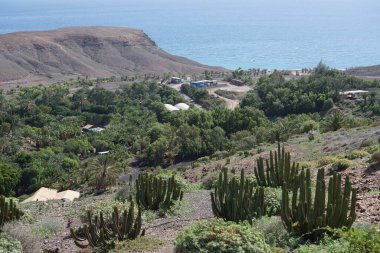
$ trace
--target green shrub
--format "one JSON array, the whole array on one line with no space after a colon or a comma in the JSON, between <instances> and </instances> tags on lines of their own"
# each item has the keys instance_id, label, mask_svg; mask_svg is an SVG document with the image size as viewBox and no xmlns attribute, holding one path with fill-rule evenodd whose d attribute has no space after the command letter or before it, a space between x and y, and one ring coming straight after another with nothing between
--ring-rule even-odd
<instances>
[{"instance_id":1,"label":"green shrub","mask_svg":"<svg viewBox=\"0 0 380 253\"><path fill-rule=\"evenodd\" d=\"M300 162L299 164L302 169L310 168L314 166L315 164L313 162L307 161L303 161L305 162Z\"/></svg>"},{"instance_id":2,"label":"green shrub","mask_svg":"<svg viewBox=\"0 0 380 253\"><path fill-rule=\"evenodd\" d=\"M132 184L127 183L123 185L122 185L116 194L115 199L122 202L129 200L129 198L135 196L136 191L135 190L135 186L134 188Z\"/></svg>"},{"instance_id":3,"label":"green shrub","mask_svg":"<svg viewBox=\"0 0 380 253\"><path fill-rule=\"evenodd\" d=\"M41 250L40 246L42 241L40 236L39 233L35 233L36 225L32 224L25 224L22 222L9 222L4 225L2 229L4 233L15 239L21 243L23 249L28 249L23 252L32 253L39 253L42 251ZM2 252L1 249L0 252Z\"/></svg>"},{"instance_id":4,"label":"green shrub","mask_svg":"<svg viewBox=\"0 0 380 253\"><path fill-rule=\"evenodd\" d=\"M300 128L300 133L306 133L312 130L316 130L319 129L319 123L313 120L308 120L304 122L303 122Z\"/></svg>"},{"instance_id":5,"label":"green shrub","mask_svg":"<svg viewBox=\"0 0 380 253\"><path fill-rule=\"evenodd\" d=\"M260 219L258 219L254 222L253 226L260 232L264 235L265 235L265 240L269 245L284 248L286 248L288 243L286 239L288 236L288 234L284 227L283 227L281 219L277 216L267 217L265 216Z\"/></svg>"},{"instance_id":6,"label":"green shrub","mask_svg":"<svg viewBox=\"0 0 380 253\"><path fill-rule=\"evenodd\" d=\"M179 234L175 240L175 252L180 253L211 253L215 252L238 253L260 253L271 252L270 246L265 241L264 236L253 227L246 223L237 224L233 222L226 222L220 219L214 219L206 221L202 221L191 224L189 227Z\"/></svg>"},{"instance_id":7,"label":"green shrub","mask_svg":"<svg viewBox=\"0 0 380 253\"><path fill-rule=\"evenodd\" d=\"M230 153L227 151L217 151L209 157L212 159L214 159L218 160L226 158L230 156Z\"/></svg>"},{"instance_id":8,"label":"green shrub","mask_svg":"<svg viewBox=\"0 0 380 253\"><path fill-rule=\"evenodd\" d=\"M306 244L299 247L296 251L296 253L345 253L352 252L354 251L350 251L349 243L345 240L341 239L337 240L334 240L330 238L325 238L322 240L317 244Z\"/></svg>"},{"instance_id":9,"label":"green shrub","mask_svg":"<svg viewBox=\"0 0 380 253\"><path fill-rule=\"evenodd\" d=\"M42 237L46 238L50 236L51 235L55 235L60 230L62 226L59 221L53 218L46 218L41 221L43 222L37 226L36 226L34 230Z\"/></svg>"},{"instance_id":10,"label":"green shrub","mask_svg":"<svg viewBox=\"0 0 380 253\"><path fill-rule=\"evenodd\" d=\"M1 233L0 236L0 253L21 253L23 252L22 247L20 242L3 233Z\"/></svg>"},{"instance_id":11,"label":"green shrub","mask_svg":"<svg viewBox=\"0 0 380 253\"><path fill-rule=\"evenodd\" d=\"M264 201L267 206L270 207L271 211L271 215L276 215L280 213L281 202L282 194L281 189L279 188L265 187L264 190Z\"/></svg>"},{"instance_id":12,"label":"green shrub","mask_svg":"<svg viewBox=\"0 0 380 253\"><path fill-rule=\"evenodd\" d=\"M374 145L373 145L367 148L366 151L371 154L372 154L377 151L380 150L380 145L378 144Z\"/></svg>"},{"instance_id":13,"label":"green shrub","mask_svg":"<svg viewBox=\"0 0 380 253\"><path fill-rule=\"evenodd\" d=\"M133 240L131 240L119 241L115 243L115 247L108 252L110 253L131 252L141 252L157 250L158 247L163 245L163 242L157 239L143 236L145 237L139 237Z\"/></svg>"},{"instance_id":14,"label":"green shrub","mask_svg":"<svg viewBox=\"0 0 380 253\"><path fill-rule=\"evenodd\" d=\"M15 193L15 189L20 179L20 171L13 166L7 165L9 164L4 164L0 163L0 195L9 196L13 196Z\"/></svg>"},{"instance_id":15,"label":"green shrub","mask_svg":"<svg viewBox=\"0 0 380 253\"><path fill-rule=\"evenodd\" d=\"M210 157L209 156L205 156L205 157L198 158L197 161L201 163L206 163L210 161Z\"/></svg>"},{"instance_id":16,"label":"green shrub","mask_svg":"<svg viewBox=\"0 0 380 253\"><path fill-rule=\"evenodd\" d=\"M369 155L369 153L367 151L363 150L353 150L352 152L346 155L346 159L347 158L351 160L357 159L359 158L363 158Z\"/></svg>"},{"instance_id":17,"label":"green shrub","mask_svg":"<svg viewBox=\"0 0 380 253\"><path fill-rule=\"evenodd\" d=\"M321 158L318 162L318 166L323 166L331 164L337 161L338 159L337 157L331 156L325 156Z\"/></svg>"},{"instance_id":18,"label":"green shrub","mask_svg":"<svg viewBox=\"0 0 380 253\"><path fill-rule=\"evenodd\" d=\"M343 239L349 243L349 247L350 251L348 252L361 253L376 253L380 252L380 233L376 231L376 228L372 228L368 230L351 228L347 231L342 232L341 235Z\"/></svg>"},{"instance_id":19,"label":"green shrub","mask_svg":"<svg viewBox=\"0 0 380 253\"><path fill-rule=\"evenodd\" d=\"M196 168L201 166L203 164L199 162L193 162L191 166L193 167L191 168Z\"/></svg>"},{"instance_id":20,"label":"green shrub","mask_svg":"<svg viewBox=\"0 0 380 253\"><path fill-rule=\"evenodd\" d=\"M220 170L216 171L215 171L209 174L205 177L202 180L202 188L205 189L209 190L215 187L218 181L219 175ZM238 180L240 180L240 178L239 176L235 174L230 171L228 171L228 177L230 178L234 177Z\"/></svg>"},{"instance_id":21,"label":"green shrub","mask_svg":"<svg viewBox=\"0 0 380 253\"><path fill-rule=\"evenodd\" d=\"M371 160L376 163L380 163L380 150L375 152L374 152L371 157Z\"/></svg>"},{"instance_id":22,"label":"green shrub","mask_svg":"<svg viewBox=\"0 0 380 253\"><path fill-rule=\"evenodd\" d=\"M339 159L333 163L332 168L335 171L341 171L346 169L350 167L351 165L352 167L352 162L350 160L346 159Z\"/></svg>"},{"instance_id":23,"label":"green shrub","mask_svg":"<svg viewBox=\"0 0 380 253\"><path fill-rule=\"evenodd\" d=\"M209 190L213 188L214 188L218 180L219 174L220 173L216 171L216 172L211 173L207 175L207 176L202 179L202 188L207 189L205 190Z\"/></svg>"}]
</instances>

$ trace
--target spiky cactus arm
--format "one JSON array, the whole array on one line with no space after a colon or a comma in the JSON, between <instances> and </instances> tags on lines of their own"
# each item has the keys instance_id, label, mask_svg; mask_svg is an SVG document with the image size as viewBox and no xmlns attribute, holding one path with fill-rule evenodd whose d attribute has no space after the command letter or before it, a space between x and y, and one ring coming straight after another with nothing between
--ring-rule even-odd
<instances>
[{"instance_id":1,"label":"spiky cactus arm","mask_svg":"<svg viewBox=\"0 0 380 253\"><path fill-rule=\"evenodd\" d=\"M254 192L254 184L245 178L244 170L241 171L240 176L240 181L233 177L229 180L227 170L225 167L219 174L218 182L214 190L211 194L212 209L215 216L225 219L225 220L239 222L247 220L251 222L253 218L258 218L266 214L266 207L264 203L264 195L263 188L258 188Z\"/></svg>"},{"instance_id":2,"label":"spiky cactus arm","mask_svg":"<svg viewBox=\"0 0 380 253\"><path fill-rule=\"evenodd\" d=\"M141 208L138 208L138 213L136 218L134 212L135 206L133 202L132 202L128 210L129 211L125 210L120 217L118 207L114 207L111 221L105 221L101 212L99 216L95 215L93 219L90 211L87 212L88 219L87 224L84 225L83 229L84 233L83 237L77 235L73 229L70 229L71 236L72 236L76 245L81 248L85 248L89 246L96 247L108 245L111 240L116 239L121 241L127 239L132 240L144 234L144 230L141 234L142 219L141 216ZM88 241L87 245L84 241Z\"/></svg>"},{"instance_id":3,"label":"spiky cactus arm","mask_svg":"<svg viewBox=\"0 0 380 253\"><path fill-rule=\"evenodd\" d=\"M136 182L136 191L137 189L136 197L136 201L138 205L151 210L158 210L162 206L170 206L173 201L182 200L183 192L180 184L176 180L174 175L168 179L157 176L150 174L144 173L146 174L140 174Z\"/></svg>"},{"instance_id":4,"label":"spiky cactus arm","mask_svg":"<svg viewBox=\"0 0 380 253\"><path fill-rule=\"evenodd\" d=\"M17 206L15 202L11 199L7 202L4 196L0 196L0 227L6 222L20 219L23 214L23 213Z\"/></svg>"},{"instance_id":5,"label":"spiky cactus arm","mask_svg":"<svg viewBox=\"0 0 380 253\"><path fill-rule=\"evenodd\" d=\"M299 170L299 164L293 163L291 161L291 157L290 153L285 151L285 147L280 145L278 142L277 151L270 151L269 155L269 159L264 160L261 156L256 161L256 167L254 168L254 172L256 179L258 185L266 187L282 187L284 180L288 186L288 187L292 187L295 179L298 174Z\"/></svg>"},{"instance_id":6,"label":"spiky cactus arm","mask_svg":"<svg viewBox=\"0 0 380 253\"><path fill-rule=\"evenodd\" d=\"M311 178L310 170L302 171L296 179L293 186L292 203L292 208L289 207L289 198L288 194L289 188L285 182L282 189L281 214L281 218L284 225L288 232L295 231L305 236L311 236L317 239L319 235L327 231L327 227L336 228L344 226L350 227L356 217L355 211L356 195L356 191L352 189L348 177L346 177L343 192L341 186L341 176L335 173L329 180L328 189L327 205L326 202L326 189L324 177L324 169L318 170L314 199L312 203Z\"/></svg>"}]
</instances>

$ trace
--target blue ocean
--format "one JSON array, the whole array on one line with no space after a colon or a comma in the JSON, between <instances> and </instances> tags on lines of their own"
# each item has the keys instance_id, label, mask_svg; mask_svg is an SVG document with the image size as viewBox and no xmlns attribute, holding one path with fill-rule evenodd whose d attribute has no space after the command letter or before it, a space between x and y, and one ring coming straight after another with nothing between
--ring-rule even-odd
<instances>
[{"instance_id":1,"label":"blue ocean","mask_svg":"<svg viewBox=\"0 0 380 253\"><path fill-rule=\"evenodd\" d=\"M55 0L0 0L0 34L29 30L42 30L70 26L81 26L96 25L132 27L142 29L162 48L170 53L187 57L205 64L222 66L233 69L238 68L296 69L315 66L321 59L331 67L342 68L380 64L380 1L376 0L231 0L71 0L59 1Z\"/></svg>"}]
</instances>

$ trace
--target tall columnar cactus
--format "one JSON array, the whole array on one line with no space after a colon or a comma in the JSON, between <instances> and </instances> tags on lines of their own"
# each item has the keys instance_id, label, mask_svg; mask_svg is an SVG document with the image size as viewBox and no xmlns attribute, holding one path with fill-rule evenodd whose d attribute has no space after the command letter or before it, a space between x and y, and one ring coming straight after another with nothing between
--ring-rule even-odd
<instances>
[{"instance_id":1,"label":"tall columnar cactus","mask_svg":"<svg viewBox=\"0 0 380 253\"><path fill-rule=\"evenodd\" d=\"M23 213L16 205L11 198L9 201L10 202L7 202L4 196L0 196L0 228L2 227L4 223L9 221L14 220L20 219L20 218L23 214Z\"/></svg>"},{"instance_id":2,"label":"tall columnar cactus","mask_svg":"<svg viewBox=\"0 0 380 253\"><path fill-rule=\"evenodd\" d=\"M170 206L173 201L182 200L183 196L182 186L176 180L174 175L169 178L165 178L152 174L144 173L139 175L135 183L136 185L136 201L138 205L150 210L157 210L163 206Z\"/></svg>"},{"instance_id":3,"label":"tall columnar cactus","mask_svg":"<svg viewBox=\"0 0 380 253\"><path fill-rule=\"evenodd\" d=\"M132 240L144 235L145 231L144 229L141 233L141 226L142 222L141 217L141 210L139 207L137 216L135 218L134 207L135 209L133 201L130 206L128 211L126 210L124 211L122 216L119 216L119 211L117 207L114 207L114 211L112 214L112 219L108 220L105 220L102 211L100 214L93 217L90 211L87 212L88 220L84 227L80 229L84 235L80 236L72 229L70 231L76 245L81 248L85 248L89 246L95 247L104 246L108 245L113 239L122 240Z\"/></svg>"},{"instance_id":4,"label":"tall columnar cactus","mask_svg":"<svg viewBox=\"0 0 380 253\"><path fill-rule=\"evenodd\" d=\"M255 175L258 185L268 187L281 187L284 181L287 185L292 186L296 177L299 172L299 164L291 161L291 157L289 152L285 152L285 148L280 146L280 143L278 143L278 150L274 152L270 151L270 158L265 160L265 167L264 164L264 159L261 157L259 157L256 162L258 166L254 168Z\"/></svg>"},{"instance_id":5,"label":"tall columnar cactus","mask_svg":"<svg viewBox=\"0 0 380 253\"><path fill-rule=\"evenodd\" d=\"M253 218L259 218L263 215L267 215L267 208L264 202L264 189L261 187L254 189L254 183L250 179L245 179L244 170L241 170L240 181L234 177L231 179L228 178L228 171L226 167L220 172L218 181L214 191L211 193L212 209L215 216L222 218L228 221L232 221L239 222L247 220L251 223Z\"/></svg>"},{"instance_id":6,"label":"tall columnar cactus","mask_svg":"<svg viewBox=\"0 0 380 253\"><path fill-rule=\"evenodd\" d=\"M341 175L335 174L329 179L326 204L326 189L324 177L324 169L318 170L317 180L315 188L314 201L312 201L312 191L310 169L301 172L297 179L295 184L291 187L284 183L282 191L281 216L284 225L288 232L296 232L305 236L312 236L312 238L321 234L329 228L351 227L356 217L355 209L356 199L356 190L352 189L348 177L345 178L344 189L341 188ZM289 204L289 190L292 190L292 202Z\"/></svg>"}]
</instances>

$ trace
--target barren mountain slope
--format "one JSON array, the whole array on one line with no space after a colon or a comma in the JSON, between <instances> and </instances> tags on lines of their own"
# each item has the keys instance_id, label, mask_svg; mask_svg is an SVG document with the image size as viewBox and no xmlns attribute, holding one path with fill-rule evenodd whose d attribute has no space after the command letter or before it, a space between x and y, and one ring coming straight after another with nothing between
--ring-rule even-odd
<instances>
[{"instance_id":1,"label":"barren mountain slope","mask_svg":"<svg viewBox=\"0 0 380 253\"><path fill-rule=\"evenodd\" d=\"M109 27L76 27L45 31L22 32L0 35L0 82L5 82L23 79L25 80L64 79L70 76L83 75L94 77L102 77L114 75L155 73L159 74L167 72L188 73L186 74L200 73L206 70L223 70L223 68L210 67L187 59L169 54L158 47L143 31L134 29Z\"/></svg>"},{"instance_id":2,"label":"barren mountain slope","mask_svg":"<svg viewBox=\"0 0 380 253\"><path fill-rule=\"evenodd\" d=\"M352 68L347 70L347 73L354 76L363 77L380 77L380 65L373 65L375 66L362 67L358 67Z\"/></svg>"}]
</instances>

